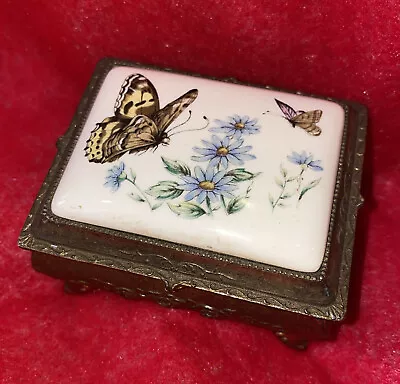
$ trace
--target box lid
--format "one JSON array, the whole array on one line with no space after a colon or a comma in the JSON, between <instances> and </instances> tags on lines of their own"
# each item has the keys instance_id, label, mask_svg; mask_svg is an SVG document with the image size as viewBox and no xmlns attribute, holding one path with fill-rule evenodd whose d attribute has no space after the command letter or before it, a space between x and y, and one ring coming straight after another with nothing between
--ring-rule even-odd
<instances>
[{"instance_id":1,"label":"box lid","mask_svg":"<svg viewBox=\"0 0 400 384\"><path fill-rule=\"evenodd\" d=\"M293 94L136 67L116 66L105 76L50 206L55 215L77 221L174 242L303 272L316 272L322 264L328 235L345 119L344 107L335 102Z\"/></svg>"}]
</instances>

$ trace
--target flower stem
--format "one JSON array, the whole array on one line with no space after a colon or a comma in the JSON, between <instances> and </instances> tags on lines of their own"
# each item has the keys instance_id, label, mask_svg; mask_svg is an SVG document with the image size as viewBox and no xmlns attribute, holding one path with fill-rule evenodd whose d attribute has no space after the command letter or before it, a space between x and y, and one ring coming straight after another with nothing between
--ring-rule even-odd
<instances>
[{"instance_id":1,"label":"flower stem","mask_svg":"<svg viewBox=\"0 0 400 384\"><path fill-rule=\"evenodd\" d=\"M145 194L137 184L132 180L127 177L126 180L133 184L139 192L144 200L145 200L151 209L153 209L153 207Z\"/></svg>"},{"instance_id":2,"label":"flower stem","mask_svg":"<svg viewBox=\"0 0 400 384\"><path fill-rule=\"evenodd\" d=\"M298 207L300 202L301 186L303 179L303 175L306 170L306 168L303 168L300 173L298 177L298 184L297 191L299 194L296 206Z\"/></svg>"},{"instance_id":3,"label":"flower stem","mask_svg":"<svg viewBox=\"0 0 400 384\"><path fill-rule=\"evenodd\" d=\"M212 216L213 214L212 208L211 206L211 202L208 196L206 198L206 204L209 211L208 215Z\"/></svg>"},{"instance_id":4,"label":"flower stem","mask_svg":"<svg viewBox=\"0 0 400 384\"><path fill-rule=\"evenodd\" d=\"M253 186L254 182L254 180L252 180L246 191L245 198L249 198L249 194ZM286 179L285 182L286 184Z\"/></svg>"},{"instance_id":5,"label":"flower stem","mask_svg":"<svg viewBox=\"0 0 400 384\"><path fill-rule=\"evenodd\" d=\"M225 199L223 195L221 193L221 201L224 208L226 214L228 214L227 209L227 207Z\"/></svg>"},{"instance_id":6,"label":"flower stem","mask_svg":"<svg viewBox=\"0 0 400 384\"><path fill-rule=\"evenodd\" d=\"M304 168L303 168L300 173L298 177L297 176L298 184L297 191L299 191L301 187L301 184L303 180L303 177L302 177L306 169Z\"/></svg>"},{"instance_id":7,"label":"flower stem","mask_svg":"<svg viewBox=\"0 0 400 384\"><path fill-rule=\"evenodd\" d=\"M276 200L272 205L272 210L274 210L276 206L281 199L283 195L287 184L287 180L285 176L284 181L281 192L277 199Z\"/></svg>"}]
</instances>

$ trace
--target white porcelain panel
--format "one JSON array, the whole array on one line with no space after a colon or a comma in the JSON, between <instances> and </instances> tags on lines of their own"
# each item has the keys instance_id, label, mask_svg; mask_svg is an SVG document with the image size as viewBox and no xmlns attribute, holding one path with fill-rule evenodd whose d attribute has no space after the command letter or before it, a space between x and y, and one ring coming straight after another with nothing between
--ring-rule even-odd
<instances>
[{"instance_id":1,"label":"white porcelain panel","mask_svg":"<svg viewBox=\"0 0 400 384\"><path fill-rule=\"evenodd\" d=\"M129 67L115 67L105 78L52 201L52 210L55 215L77 221L180 243L304 272L314 272L320 267L325 250L345 116L343 108L339 104L314 98L158 71ZM113 106L118 98L116 111ZM185 94L180 100L170 103Z\"/></svg>"}]
</instances>

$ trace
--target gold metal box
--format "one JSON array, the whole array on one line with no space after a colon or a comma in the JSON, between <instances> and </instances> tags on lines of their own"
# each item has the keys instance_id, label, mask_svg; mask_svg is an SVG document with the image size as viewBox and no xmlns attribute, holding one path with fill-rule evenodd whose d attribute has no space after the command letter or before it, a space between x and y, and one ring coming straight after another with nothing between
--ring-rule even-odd
<instances>
[{"instance_id":1,"label":"gold metal box","mask_svg":"<svg viewBox=\"0 0 400 384\"><path fill-rule=\"evenodd\" d=\"M311 96L316 99L333 101L343 108L345 116L331 209L324 253L319 268L312 272L299 271L175 241L170 241L62 217L53 212L52 201L105 78L112 69L117 67L149 70L146 66L113 59L105 59L100 62L88 86L69 129L57 142L58 153L29 214L19 239L19 246L32 251L32 265L38 271L65 281L66 292L84 292L97 288L110 290L130 299L149 298L164 306L193 309L208 317L233 319L269 328L284 342L290 346L303 349L307 341L333 338L346 313L347 302L357 211L362 202L360 186L365 144L367 117L366 108L356 103L322 98ZM219 81L212 78L214 86L225 84L241 85L232 79ZM280 91L267 87L250 87L251 89ZM296 122L288 116L284 116L295 128ZM151 149L157 149L159 143L153 143ZM193 81L204 78L194 75Z\"/></svg>"}]
</instances>

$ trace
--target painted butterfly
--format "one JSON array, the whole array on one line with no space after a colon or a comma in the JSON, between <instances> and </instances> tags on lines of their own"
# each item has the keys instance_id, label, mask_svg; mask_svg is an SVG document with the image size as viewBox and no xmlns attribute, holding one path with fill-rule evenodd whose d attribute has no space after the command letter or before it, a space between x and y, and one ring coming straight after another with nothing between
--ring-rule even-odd
<instances>
[{"instance_id":1,"label":"painted butterfly","mask_svg":"<svg viewBox=\"0 0 400 384\"><path fill-rule=\"evenodd\" d=\"M290 106L276 99L275 99L286 120L290 122L293 127L299 127L305 130L309 134L315 136L319 136L321 133L321 129L315 124L319 122L323 112L320 110L314 110L306 112L304 111L296 111Z\"/></svg>"},{"instance_id":2,"label":"painted butterfly","mask_svg":"<svg viewBox=\"0 0 400 384\"><path fill-rule=\"evenodd\" d=\"M89 162L103 163L114 161L126 153L135 153L145 151L152 148L156 149L160 144L167 145L170 139L166 130L175 119L197 98L198 90L194 88L161 109L157 92L154 86L147 78L140 74L134 74L127 77L122 85L114 107L114 116L105 118L101 123L96 124L95 128L91 133L84 150Z\"/></svg>"}]
</instances>

